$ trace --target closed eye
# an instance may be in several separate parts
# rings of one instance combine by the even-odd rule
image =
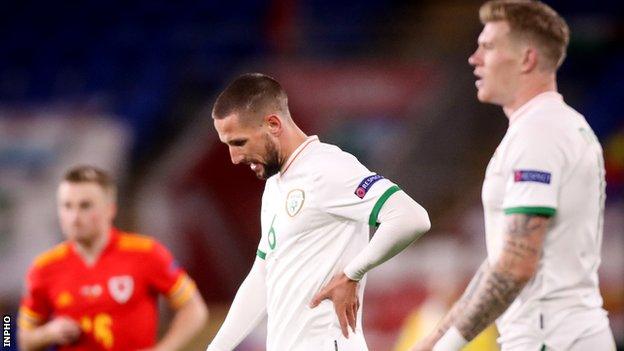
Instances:
[[[239,147],[243,146],[247,143],[247,139],[235,139],[233,140],[229,140],[227,144],[231,146],[234,146]]]
[[[488,49],[487,50],[494,48],[494,44],[491,42],[481,42],[479,46],[484,49]]]

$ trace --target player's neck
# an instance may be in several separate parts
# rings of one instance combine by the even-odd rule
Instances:
[[[557,86],[554,73],[552,74],[538,77],[524,84],[520,84],[520,88],[516,92],[512,101],[509,103],[503,106],[503,110],[508,119],[518,110],[518,109],[538,95],[550,91],[557,92]]]
[[[75,241],[74,246],[78,254],[87,265],[90,266],[94,265],[98,259],[100,255],[109,242],[111,234],[110,233],[110,227],[108,230],[104,230],[99,236],[92,241],[86,242]]]
[[[281,169],[285,166],[290,157],[293,153],[301,144],[305,142],[308,136],[302,131],[294,123],[292,127],[285,131],[286,133],[281,144],[282,146],[280,158],[281,164]]]

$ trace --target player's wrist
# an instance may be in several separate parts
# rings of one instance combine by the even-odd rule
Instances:
[[[225,349],[220,348],[216,346],[213,344],[209,344],[207,350],[205,351],[225,351]]]
[[[459,331],[455,326],[451,326],[434,345],[432,351],[457,351],[467,344],[468,342]]]
[[[344,270],[342,273],[348,279],[355,282],[359,282],[363,277],[364,274],[360,273],[360,270],[356,268],[350,267],[353,265],[348,265]]]

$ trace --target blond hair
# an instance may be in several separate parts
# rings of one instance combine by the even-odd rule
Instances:
[[[529,0],[491,0],[482,5],[479,12],[480,20],[484,25],[489,22],[500,21],[508,21],[511,35],[536,45],[543,58],[542,67],[555,71],[560,67],[565,58],[569,39],[569,28],[565,21],[557,12],[547,5],[539,1]]]
[[[97,167],[86,165],[80,165],[69,169],[63,176],[63,181],[70,183],[94,183],[100,186],[111,198],[114,202],[116,200],[117,192],[117,187],[112,177],[105,171]]]

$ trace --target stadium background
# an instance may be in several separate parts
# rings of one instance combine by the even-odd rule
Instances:
[[[244,167],[232,167],[225,147],[219,144],[209,116],[210,105],[220,88],[239,73],[258,71],[275,76],[289,92],[293,116],[304,130],[357,155],[368,167],[396,181],[430,211],[434,227],[418,244],[370,274],[364,306],[366,335],[372,350],[401,350],[397,343],[408,323],[413,337],[433,322],[445,308],[446,301],[456,296],[485,255],[480,190],[484,169],[507,124],[499,107],[478,104],[475,97],[474,78],[467,62],[481,27],[476,14],[481,1],[382,1],[275,0],[271,1],[130,1],[6,2],[0,16],[0,312],[15,316],[26,270],[34,256],[62,239],[55,215],[54,190],[64,169],[77,163],[95,164],[113,171],[121,183],[119,226],[155,236],[168,245],[197,282],[211,309],[211,324],[190,350],[202,350],[220,323],[235,292],[251,264],[259,234],[259,205],[263,185]],[[600,284],[620,348],[624,341],[624,27],[622,1],[580,1],[546,0],[567,19],[573,33],[568,57],[559,74],[559,87],[567,102],[585,115],[603,143],[607,165],[608,191]],[[263,350],[263,333],[259,328],[237,350]]]

